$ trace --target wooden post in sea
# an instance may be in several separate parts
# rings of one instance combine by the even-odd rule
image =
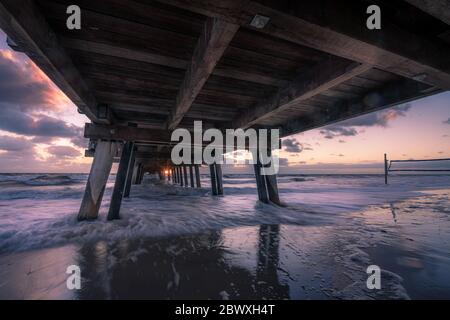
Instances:
[[[269,198],[267,192],[266,182],[264,177],[261,173],[261,164],[259,160],[258,159],[254,165],[254,169],[257,188],[259,202],[260,201],[264,203],[269,203]]]
[[[222,168],[221,164],[216,163],[215,166],[216,179],[217,187],[217,194],[219,195],[223,195],[223,179]]]
[[[190,165],[189,168],[190,178],[191,188],[195,188],[194,180],[193,165]]]
[[[78,220],[89,220],[97,218],[102,199],[106,185],[111,169],[113,161],[113,158],[117,151],[117,147],[116,143],[108,141],[98,141],[96,148],[94,157],[82,202],[80,208],[78,216]]]
[[[184,186],[184,183],[185,181],[183,177],[182,168],[180,165],[178,168],[179,172],[180,182],[180,186]]]
[[[210,176],[212,192],[212,195],[218,195],[218,193],[216,179],[215,165],[213,164],[212,164],[208,167],[210,167]]]
[[[120,210],[124,192],[127,176],[128,171],[130,164],[132,153],[134,146],[134,142],[126,142],[123,149],[118,169],[116,176],[116,179],[112,196],[109,210],[107,218],[109,220],[114,220],[120,218]]]
[[[201,183],[200,174],[199,165],[195,165],[195,170],[196,182],[196,186],[197,188],[201,188]]]
[[[131,187],[134,171],[136,155],[136,149],[137,148],[133,147],[132,153],[128,169],[127,174],[126,184],[125,186],[124,197],[127,198],[130,196]]]
[[[183,167],[184,183],[185,183],[184,186],[187,187],[189,186],[187,174],[187,169],[186,165],[181,166]]]
[[[261,162],[260,157],[260,152],[258,151],[257,158],[254,165],[255,176],[258,192],[258,197],[261,202],[266,203],[275,203],[273,204],[281,205],[277,183],[276,175],[269,175],[263,170],[265,169]],[[267,153],[270,158],[272,158],[272,151],[268,149]]]

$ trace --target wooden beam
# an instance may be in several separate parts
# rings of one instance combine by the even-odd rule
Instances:
[[[402,29],[384,18],[381,30],[370,30],[365,27],[368,16],[366,13],[367,5],[358,1],[337,1],[333,0],[274,2],[270,7],[255,1],[239,0],[192,0],[188,1],[176,0],[161,0],[175,6],[211,17],[216,17],[251,29],[250,23],[255,15],[262,15],[270,18],[269,22],[263,29],[253,29],[265,34],[365,64],[369,64],[386,71],[438,87],[445,90],[450,90],[450,68],[449,63],[450,46],[423,37]]]
[[[32,0],[2,0],[0,3],[0,27],[14,42],[22,51],[28,55],[31,59],[72,101],[74,104],[94,122],[101,123],[110,123],[112,119],[100,119],[98,116],[98,104],[95,97],[92,93],[73,63],[71,59],[60,44],[56,35],[50,27],[38,8]]]
[[[318,65],[305,72],[301,72],[289,85],[281,89],[271,98],[266,100],[236,117],[233,123],[233,128],[246,128],[256,124],[260,121],[272,117],[277,113],[282,112],[288,108],[323,92],[348,80],[370,69],[371,65],[367,65],[340,59],[337,60],[330,57],[328,60]]]
[[[450,25],[450,1],[446,0],[407,0],[405,1],[425,12],[449,25]]]
[[[332,108],[323,109],[319,112],[314,113],[300,118],[291,120],[284,124],[281,129],[281,136],[284,137],[301,132],[321,127],[383,109],[402,104],[414,100],[442,92],[443,91],[418,82],[407,79],[392,82],[379,89],[371,91],[361,98],[356,100],[343,101],[336,103]]]
[[[206,82],[231,41],[238,30],[239,25],[231,24],[216,18],[207,18],[203,32],[197,44],[190,64],[187,70],[182,84],[176,99],[176,104],[168,123],[168,127],[171,131],[176,128],[190,108],[195,99],[200,92]]]
[[[146,51],[143,51],[116,46],[84,40],[68,38],[63,38],[62,43],[65,48],[104,55],[119,58],[147,63],[169,67],[173,68],[186,70],[188,66],[188,62],[187,60],[160,55]],[[234,79],[257,83],[266,85],[281,86],[286,85],[286,81],[267,75],[259,75],[238,70],[225,66],[216,66],[212,73],[214,75]]]
[[[171,137],[170,131],[163,130],[159,130],[139,128],[127,126],[116,126],[100,125],[87,123],[85,126],[84,136],[94,139],[110,140],[127,141],[151,142],[170,143]]]

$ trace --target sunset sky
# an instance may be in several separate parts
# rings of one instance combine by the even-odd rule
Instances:
[[[283,149],[280,156],[284,172],[380,172],[383,154],[387,153],[391,159],[430,158],[450,157],[450,91],[442,94],[420,100],[388,110],[375,113],[293,136],[283,141]],[[60,91],[25,55],[13,52],[6,44],[6,37],[0,30],[0,172],[8,173],[37,172],[89,172],[91,160],[83,157],[87,142],[83,137],[83,124],[89,120],[77,112],[77,108]]]

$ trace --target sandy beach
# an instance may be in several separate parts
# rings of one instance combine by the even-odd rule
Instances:
[[[103,221],[78,223],[74,221],[72,204],[76,199],[54,198],[45,200],[41,197],[40,209],[57,201],[62,209],[60,216],[48,211],[39,219],[36,212],[30,214],[35,218],[33,231],[25,225],[13,225],[12,216],[2,215],[12,223],[3,225],[0,261],[0,299],[411,299],[450,299],[449,263],[450,249],[448,231],[450,227],[449,210],[450,188],[445,186],[449,177],[409,177],[395,179],[389,190],[378,186],[378,176],[280,177],[281,192],[289,205],[283,208],[258,203],[246,176],[229,176],[226,180],[227,197],[211,198],[207,189],[193,190],[147,181],[143,186],[135,186],[132,198],[124,202],[122,220],[111,223]],[[81,266],[82,290],[67,290],[65,269],[70,265]],[[375,264],[382,269],[382,289],[374,291],[366,288],[367,266]],[[77,189],[82,182],[60,186],[59,192],[67,192],[67,188]],[[3,208],[12,201],[20,201],[26,211],[27,203],[25,199],[3,200]],[[434,179],[438,189],[424,187],[428,179]],[[43,193],[47,187],[55,198],[55,184],[37,190]],[[336,183],[347,186],[330,193]],[[169,197],[163,204],[159,200],[162,195]]]

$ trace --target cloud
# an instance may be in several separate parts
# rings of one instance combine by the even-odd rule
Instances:
[[[60,107],[55,103],[63,100],[68,101],[40,70],[32,63],[22,59],[8,50],[0,50],[0,95],[3,103],[12,104],[18,106],[21,111],[30,110],[40,110],[57,109]]]
[[[32,116],[19,110],[13,105],[0,103],[0,107],[2,111],[0,119],[0,129],[6,131],[18,134],[30,136],[59,137],[72,137],[80,133],[79,127],[65,123],[64,121],[46,115],[40,114]]]
[[[80,151],[72,147],[68,146],[51,146],[46,149],[46,151],[54,157],[66,159],[69,158],[75,158],[81,155]]]
[[[388,127],[388,123],[400,117],[405,117],[407,113],[411,108],[411,104],[404,104],[390,109],[372,113],[362,116],[340,122],[338,124],[329,126],[319,132],[327,139],[333,139],[337,137],[348,136],[355,136],[359,133],[355,127],[371,127],[375,126],[384,127]]]
[[[341,126],[332,126],[324,129],[319,132],[327,139],[334,139],[335,137],[348,136],[356,136],[358,133],[356,129],[352,128],[348,128]]]
[[[7,136],[0,136],[0,150],[10,152],[18,152],[26,150],[33,148],[33,144],[30,140],[23,138],[19,138]]]
[[[292,153],[299,153],[303,151],[303,146],[294,138],[287,138],[289,139],[284,139],[282,142],[282,146],[286,147],[285,148],[284,150],[287,152]]]
[[[450,124],[450,117],[448,120],[444,121],[445,124]]]
[[[285,167],[289,165],[289,162],[287,158],[281,158],[277,159],[279,160],[279,166],[281,166]]]

